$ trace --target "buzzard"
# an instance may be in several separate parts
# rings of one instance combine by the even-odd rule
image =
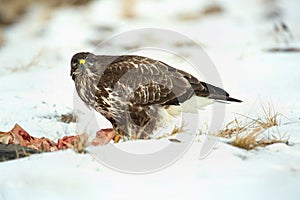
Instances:
[[[240,100],[230,97],[228,93],[220,88],[204,82],[202,82],[187,72],[174,68],[163,62],[146,57],[134,55],[123,55],[119,56],[103,55],[97,55],[87,52],[82,52],[74,55],[71,60],[71,76],[74,81],[77,92],[82,101],[89,107],[94,109],[112,123],[114,134],[109,134],[111,139],[116,135],[129,139],[149,139],[154,131],[164,120],[165,111],[172,113],[170,108],[178,107],[183,103],[189,100],[193,96],[201,97],[211,102],[214,100],[222,101],[241,102]],[[107,134],[107,130],[103,132]]]

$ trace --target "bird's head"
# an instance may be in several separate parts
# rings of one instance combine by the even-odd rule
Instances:
[[[94,54],[87,52],[81,52],[74,55],[71,60],[71,71],[70,76],[72,76],[72,79],[75,80],[75,78],[81,75],[87,75],[87,76],[93,72],[93,70],[95,63],[96,59]]]

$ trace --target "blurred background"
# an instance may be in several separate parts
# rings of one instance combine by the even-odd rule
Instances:
[[[82,50],[89,50],[102,41],[116,34],[133,29],[153,27],[170,29],[187,35],[207,49],[207,51],[215,49],[224,51],[238,49],[241,56],[254,51],[287,46],[299,39],[300,31],[297,24],[300,18],[297,11],[300,3],[296,0],[239,0],[235,1],[225,0],[201,0],[197,1],[193,0],[180,1],[168,0],[62,0],[43,1],[33,0],[0,0],[0,46],[1,72],[8,67],[14,68],[20,65],[26,65],[39,56],[51,53],[55,60],[63,58],[71,52]],[[182,44],[178,41],[177,46],[188,46],[188,44]],[[55,63],[46,62],[45,65],[51,65]]]

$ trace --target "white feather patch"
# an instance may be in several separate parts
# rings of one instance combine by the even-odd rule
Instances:
[[[181,114],[182,110],[181,111],[181,106],[168,106],[165,110],[168,114],[169,115],[174,116],[172,117],[177,117]]]
[[[203,97],[193,97],[185,102],[179,106],[170,106],[165,109],[169,115],[175,117],[179,116],[182,112],[187,113],[197,113],[199,109],[200,110],[204,110],[205,107],[214,103],[214,100],[212,99],[207,98]]]

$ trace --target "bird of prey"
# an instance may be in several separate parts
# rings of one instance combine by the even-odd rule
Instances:
[[[89,107],[97,111],[110,121],[113,127],[114,134],[111,137],[118,135],[128,139],[149,139],[154,131],[164,120],[164,112],[172,107],[177,107],[190,99],[194,96],[201,97],[209,101],[213,100],[235,102],[241,102],[240,100],[230,97],[228,93],[220,88],[204,82],[202,82],[187,72],[174,68],[163,62],[146,57],[134,55],[123,55],[119,56],[101,55],[97,55],[87,52],[82,52],[74,55],[71,60],[71,76],[75,83],[76,91],[83,102]]]

